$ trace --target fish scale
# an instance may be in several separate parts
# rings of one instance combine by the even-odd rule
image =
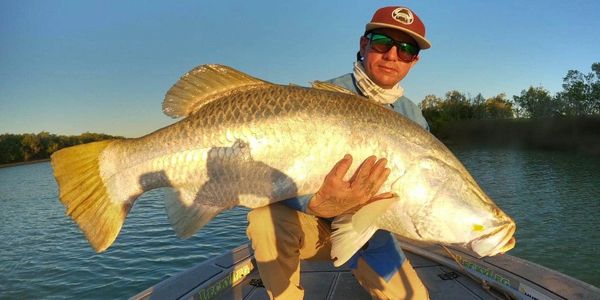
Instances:
[[[77,146],[60,150],[52,156],[52,163],[61,193],[61,200],[68,209],[77,204],[77,215],[72,215],[96,251],[103,251],[114,241],[131,206],[140,195],[153,188],[170,187],[175,194],[165,200],[170,222],[179,236],[188,238],[220,212],[238,205],[255,208],[296,196],[315,193],[334,164],[348,152],[359,162],[372,155],[386,158],[391,172],[380,191],[392,191],[396,197],[366,205],[355,214],[338,216],[333,222],[332,257],[337,257],[336,264],[342,263],[365,243],[377,229],[382,228],[410,238],[439,243],[463,245],[483,255],[492,255],[505,248],[514,231],[514,222],[494,205],[450,151],[426,130],[402,116],[376,103],[350,93],[321,83],[319,89],[271,84],[224,66],[207,65],[196,68],[183,77],[167,92],[162,110],[172,117],[185,117],[176,123],[139,138],[107,141]],[[72,189],[77,178],[86,178]],[[348,172],[347,177],[357,169],[355,164]],[[85,192],[92,187],[96,192]]]

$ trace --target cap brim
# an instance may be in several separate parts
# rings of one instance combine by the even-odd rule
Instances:
[[[420,49],[427,49],[431,47],[431,43],[426,39],[422,36],[416,33],[415,32],[402,27],[390,25],[389,24],[372,22],[366,25],[366,31],[370,31],[379,28],[389,28],[405,32],[415,39]]]

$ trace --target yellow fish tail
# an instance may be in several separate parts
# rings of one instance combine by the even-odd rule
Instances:
[[[59,189],[59,196],[61,201],[67,209],[66,213],[77,223],[94,249],[98,252],[106,250],[116,238],[132,205],[127,202],[111,199],[100,174],[99,157],[103,150],[114,141],[110,140],[91,143],[65,148],[54,153],[51,158],[51,162]]]

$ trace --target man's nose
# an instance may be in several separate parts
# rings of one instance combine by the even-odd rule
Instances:
[[[398,59],[397,50],[398,52],[397,46],[393,45],[388,51],[384,53],[383,58],[387,60],[395,61]]]

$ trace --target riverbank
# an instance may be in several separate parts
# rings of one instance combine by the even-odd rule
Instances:
[[[14,166],[24,161],[25,164],[48,160],[53,153],[63,148],[83,144],[110,139],[120,139],[124,137],[115,136],[99,133],[93,133],[87,132],[80,135],[73,135],[69,136],[52,134],[48,132],[43,131],[38,133],[12,134],[10,133],[0,134],[0,166]]]
[[[49,159],[43,159],[28,161],[24,162],[20,162],[4,164],[0,164],[0,168],[6,168],[16,166],[32,164],[40,163],[49,161],[51,159],[47,158]]]
[[[561,118],[557,119],[536,119],[476,120],[455,121],[447,123],[434,133],[440,140],[449,145],[466,144],[489,145],[503,147],[521,147],[525,148],[575,152],[600,156],[600,118],[582,118],[574,119]]]

